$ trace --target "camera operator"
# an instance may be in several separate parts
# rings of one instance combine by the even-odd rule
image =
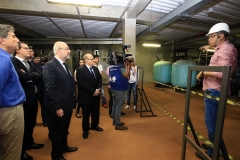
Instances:
[[[124,66],[115,65],[111,65],[109,68],[109,82],[111,86],[111,90],[113,99],[112,114],[113,121],[113,125],[115,125],[115,130],[126,130],[129,128],[125,126],[124,127],[125,123],[121,122],[120,119],[121,114],[122,106],[124,102],[125,91],[128,89],[128,81],[130,74],[130,70],[131,64],[132,63],[127,60],[124,61]]]
[[[126,99],[127,99],[127,106],[124,108],[128,108],[130,107],[131,91],[133,91],[134,99],[134,110],[136,110],[137,102],[138,95],[137,92],[137,67],[134,62],[134,58],[130,56],[128,57],[127,57],[129,62],[131,63],[130,72],[130,77],[128,83],[128,87]]]

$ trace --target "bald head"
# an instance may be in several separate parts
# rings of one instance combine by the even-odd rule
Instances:
[[[65,61],[70,58],[70,54],[71,52],[68,46],[65,42],[64,42],[59,41],[55,43],[53,47],[53,51],[55,56],[60,59],[64,61]]]
[[[85,64],[91,67],[92,66],[95,64],[93,60],[95,58],[92,56],[93,55],[88,53],[84,55],[84,58]]]

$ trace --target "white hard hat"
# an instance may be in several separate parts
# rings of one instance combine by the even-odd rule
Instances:
[[[208,36],[210,34],[222,31],[227,31],[225,32],[230,33],[230,30],[228,24],[224,23],[218,23],[213,26],[211,28],[208,33],[208,34],[205,35]]]

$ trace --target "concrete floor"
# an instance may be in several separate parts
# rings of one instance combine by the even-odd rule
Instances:
[[[78,151],[71,153],[65,153],[64,156],[67,160],[79,160],[83,159],[94,160],[113,160],[111,159],[120,160],[124,159],[129,160],[176,160],[181,159],[182,149],[182,145],[183,127],[180,123],[184,121],[185,100],[186,101],[185,93],[174,92],[174,90],[170,88],[163,89],[154,87],[153,83],[149,84],[145,84],[144,89],[149,100],[153,111],[158,116],[150,117],[140,117],[140,113],[136,113],[133,109],[133,106],[127,109],[123,107],[123,111],[127,114],[121,117],[121,119],[129,129],[125,131],[116,131],[112,125],[112,119],[109,117],[107,109],[101,107],[101,113],[99,126],[103,128],[105,132],[90,131],[89,138],[85,140],[82,137],[81,120],[75,117],[75,111],[74,109],[69,132],[68,143],[70,147],[78,147]],[[240,108],[236,106],[227,105],[226,115],[223,136],[228,152],[233,157],[230,159],[240,160],[240,154],[239,150],[240,146],[240,141],[239,137],[240,133]],[[50,160],[51,143],[47,136],[48,132],[47,128],[42,126],[40,114],[39,112],[37,120],[38,123],[34,131],[35,143],[44,143],[45,147],[41,149],[27,151],[27,153],[34,157],[34,160]],[[204,114],[203,97],[192,95],[190,105],[190,117],[197,132],[207,139],[207,133],[204,121]],[[186,160],[198,160],[195,156],[195,150],[187,143],[186,154]],[[240,101],[240,99],[235,97],[230,97],[237,101]],[[105,87],[105,95],[108,97],[106,85]],[[152,115],[148,112],[143,115]],[[171,115],[177,118],[176,119],[172,119]],[[187,132],[190,137],[192,132]],[[204,143],[201,139],[199,143]]]

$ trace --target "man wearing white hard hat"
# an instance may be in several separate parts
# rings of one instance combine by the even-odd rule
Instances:
[[[208,36],[208,46],[201,47],[200,50],[204,51],[208,49],[209,48],[215,49],[215,51],[212,57],[211,58],[209,66],[231,66],[231,75],[235,69],[237,65],[237,50],[233,44],[229,43],[228,38],[230,32],[228,24],[224,23],[217,23],[211,28],[206,36]],[[203,89],[205,93],[206,94],[215,97],[219,97],[220,95],[222,75],[222,72],[216,72],[202,71],[196,76],[197,80],[200,80],[201,77],[204,77],[203,84]],[[216,124],[218,108],[218,101],[216,100],[205,97],[204,99],[205,109],[205,123],[207,127],[209,140],[213,143],[214,139]],[[213,148],[205,144],[201,144],[204,149],[207,149],[206,153],[211,157],[212,157]],[[230,90],[230,86],[229,84],[228,90],[228,94],[229,96],[231,92]],[[197,158],[202,158],[201,156],[196,153]]]

